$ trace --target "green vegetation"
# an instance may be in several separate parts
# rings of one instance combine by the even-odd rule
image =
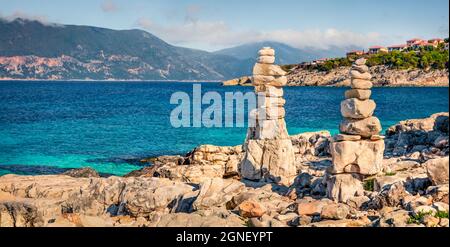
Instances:
[[[432,213],[431,211],[427,212],[421,211],[416,214],[414,214],[409,218],[407,223],[410,224],[420,224],[422,223],[425,216],[428,215],[432,215]]]
[[[297,66],[297,64],[289,64],[285,65],[282,65],[280,66],[282,70],[283,69],[285,72],[289,72],[289,71]]]
[[[364,56],[367,60],[367,64],[369,67],[379,65],[384,65],[394,69],[400,69],[404,70],[409,69],[448,69],[449,59],[449,52],[444,49],[444,44],[440,44],[437,48],[431,47],[423,47],[417,50],[410,49],[405,51],[394,51],[387,53],[373,54]],[[320,64],[310,66],[309,69],[327,72],[335,68],[351,66],[352,62],[358,58],[356,55],[355,57],[330,59]]]
[[[394,172],[388,172],[384,174],[386,175],[384,176],[394,176],[397,174]]]
[[[438,211],[437,213],[436,211],[435,217],[440,218],[447,218],[448,220],[449,216],[449,213],[444,211]]]
[[[449,218],[448,212],[442,211],[438,211],[433,215],[432,211],[427,212],[421,211],[420,212],[414,215],[410,216],[407,223],[410,224],[421,224],[423,221],[425,216],[428,215],[432,215],[435,217],[438,218]]]
[[[374,187],[375,179],[369,179],[364,181],[364,185],[363,186],[366,191],[374,191]]]

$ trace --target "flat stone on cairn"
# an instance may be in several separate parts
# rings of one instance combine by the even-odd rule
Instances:
[[[332,165],[328,171],[331,175],[327,182],[327,196],[332,200],[345,203],[350,197],[361,195],[362,191],[362,181],[364,177],[374,175],[382,171],[382,163],[385,146],[383,137],[379,135],[382,129],[379,119],[373,116],[376,107],[376,103],[370,99],[372,84],[370,80],[372,77],[367,66],[365,64],[366,60],[363,58],[356,60],[350,72],[352,89],[345,92],[345,99],[341,104],[341,113],[344,118],[339,127],[340,133],[333,138],[330,148],[332,159]]]
[[[286,101],[282,98],[284,93],[282,87],[287,84],[286,72],[281,69],[278,65],[274,65],[275,59],[275,51],[269,47],[264,47],[258,53],[259,56],[253,70],[253,86],[258,97],[257,104],[257,108],[251,114],[255,121],[255,127],[249,127],[246,140],[244,146],[245,155],[240,167],[241,176],[246,179],[253,180],[268,180],[283,184],[288,185],[292,182],[296,175],[295,158],[291,139],[288,134],[284,118],[286,113],[284,107]]]

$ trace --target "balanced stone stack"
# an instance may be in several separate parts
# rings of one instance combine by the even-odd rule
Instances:
[[[274,65],[275,59],[275,51],[269,47],[265,47],[258,52],[259,56],[253,70],[253,76],[252,81],[257,97],[257,108],[253,110],[251,114],[254,119],[254,126],[249,127],[245,144],[244,145],[245,156],[241,164],[240,169],[242,177],[251,180],[268,180],[284,184],[288,184],[292,182],[297,172],[294,164],[295,160],[294,151],[291,140],[288,134],[285,121],[285,101],[283,97],[284,93],[282,87],[287,84],[286,72],[281,69],[278,65]]]
[[[371,75],[368,68],[365,64],[366,60],[363,58],[357,60],[353,65],[350,72],[352,89],[345,92],[345,99],[341,104],[341,113],[344,118],[340,125],[340,134],[334,136],[330,149],[332,156],[332,165],[330,168],[331,177],[327,179],[327,193],[329,198],[341,202],[346,202],[349,198],[363,194],[363,187],[362,182],[365,177],[377,174],[382,170],[383,153],[385,148],[384,138],[378,134],[382,129],[379,119],[373,116],[376,107],[376,103],[370,99],[372,86]]]

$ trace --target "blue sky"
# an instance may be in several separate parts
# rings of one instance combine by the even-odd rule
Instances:
[[[449,7],[449,0],[316,0],[312,1],[292,0],[149,0],[72,0],[0,0],[0,16],[7,18],[22,17],[54,23],[88,25],[119,29],[137,28],[147,30],[172,44],[208,50],[214,50],[250,42],[266,40],[280,41],[299,48],[311,47],[325,49],[333,45],[342,47],[353,45],[364,47],[372,45],[386,45],[403,42],[407,39],[417,37],[421,38],[448,37]]]

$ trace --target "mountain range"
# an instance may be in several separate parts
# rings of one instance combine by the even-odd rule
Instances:
[[[253,63],[258,50],[263,46],[272,46],[277,52],[277,62],[281,64],[293,64],[328,56],[338,53],[342,55],[344,49],[316,50],[312,49],[304,50],[294,48],[278,42],[262,42],[247,44],[214,52],[205,51],[174,46],[143,30],[115,30],[97,27],[72,25],[44,24],[38,21],[22,19],[18,18],[12,21],[0,19],[0,78],[7,79],[81,80],[223,80],[250,74]]]

